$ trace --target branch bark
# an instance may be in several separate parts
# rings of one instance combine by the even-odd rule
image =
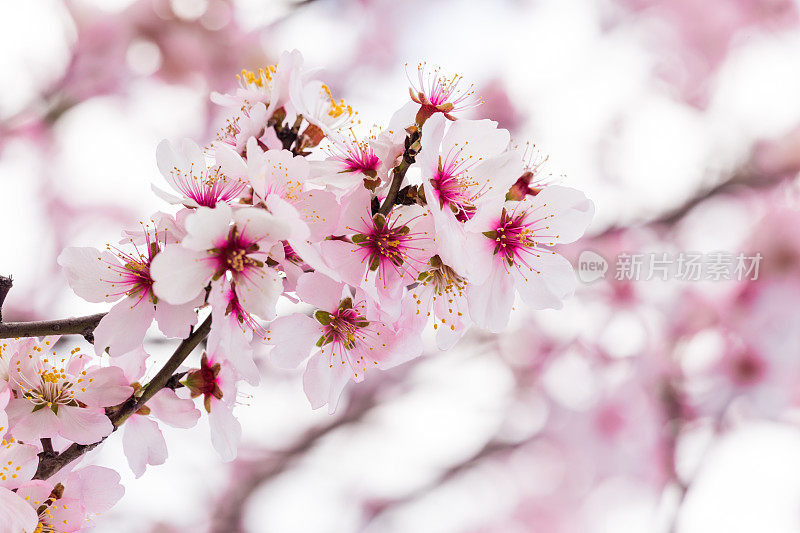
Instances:
[[[34,337],[52,335],[81,335],[89,338],[94,330],[106,313],[98,313],[98,314],[47,321],[15,322],[0,323],[0,339],[5,338]]]
[[[116,430],[132,415],[136,412],[161,389],[168,385],[176,370],[188,356],[209,334],[212,320],[210,314],[201,325],[197,328],[185,339],[181,343],[170,358],[153,378],[140,391],[118,406],[107,410],[108,416]],[[75,443],[71,445],[62,452],[57,454],[46,451],[41,453],[38,467],[34,479],[47,479],[75,460],[79,458],[96,447],[104,441],[106,437],[96,443],[85,445]]]
[[[0,322],[2,322],[2,307],[5,299],[12,286],[13,282],[12,278],[8,277],[0,276]]]
[[[405,144],[405,149],[400,163],[392,169],[393,179],[386,197],[379,210],[380,213],[387,216],[394,205],[405,175],[408,169],[415,161],[416,156],[420,148],[419,141],[421,134],[421,130],[419,127],[406,137]]]

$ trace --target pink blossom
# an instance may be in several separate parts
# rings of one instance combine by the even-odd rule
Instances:
[[[120,476],[112,470],[96,466],[88,466],[67,474],[61,482],[33,480],[23,484],[17,491],[16,496],[34,512],[33,528],[23,530],[34,532],[70,533],[83,530],[91,525],[93,515],[110,510],[113,506],[124,494],[124,488],[119,484]],[[2,495],[0,491],[0,506],[2,506]],[[27,525],[29,517],[26,513],[25,518]]]
[[[509,189],[524,172],[521,158],[514,152],[506,152],[510,137],[508,131],[497,129],[497,123],[487,120],[460,120],[451,124],[445,133],[447,120],[440,114],[430,118],[423,129],[422,138],[422,148],[417,165],[421,169],[426,200],[430,208],[439,238],[437,244],[442,260],[462,272],[466,272],[469,259],[464,253],[465,232],[472,226],[481,226],[501,209]]]
[[[527,196],[519,202],[507,202],[495,216],[476,228],[481,233],[471,233],[468,249],[474,266],[470,274],[472,283],[467,289],[472,319],[480,326],[495,332],[501,331],[508,321],[516,289],[527,304],[536,309],[560,308],[563,300],[574,292],[575,278],[570,263],[551,248],[556,244],[573,242],[581,236],[594,214],[594,204],[580,192],[571,188],[554,185],[545,188],[535,196]]]
[[[201,360],[201,365],[199,369],[189,372],[183,382],[190,391],[193,398],[202,396],[204,408],[209,415],[209,422],[212,444],[223,461],[231,461],[235,459],[242,432],[241,425],[233,414],[237,392],[235,375],[226,360],[218,360],[216,356],[204,353]]]
[[[15,438],[28,442],[60,435],[68,440],[81,444],[93,444],[112,432],[113,427],[103,408],[121,403],[129,397],[133,391],[119,368],[87,365],[86,357],[75,348],[67,356],[59,356],[55,351],[47,353],[52,341],[47,339],[35,345],[27,352],[20,351],[13,356],[11,362],[10,380],[17,397],[9,402],[7,410]]]
[[[435,113],[442,113],[448,120],[455,120],[453,113],[473,108],[481,104],[481,100],[476,96],[473,83],[465,87],[462,75],[445,76],[441,72],[441,67],[436,67],[431,71],[427,71],[427,64],[423,62],[417,65],[417,78],[416,82],[409,76],[410,87],[409,92],[412,100],[421,106],[417,115],[417,122],[421,124],[429,117]]]
[[[379,185],[385,176],[379,176],[379,171],[385,166],[369,141],[359,141],[358,139],[338,138],[334,136],[332,140],[332,145],[329,151],[329,157],[324,161],[315,161],[311,163],[311,175],[315,183],[344,192],[348,192],[365,184],[370,184],[373,188]]]
[[[176,191],[181,193],[182,197],[177,197],[154,186],[153,191],[168,202],[174,204],[182,204],[188,207],[213,207],[222,202],[228,202],[237,198],[244,190],[247,184],[240,180],[229,177],[222,173],[219,165],[208,166],[204,155],[199,146],[190,140],[185,139],[181,147],[181,152],[177,152],[168,141],[164,140],[158,146],[156,156],[159,169],[167,182]]]
[[[350,204],[343,214],[339,229],[349,240],[328,240],[321,243],[320,248],[327,264],[342,280],[356,287],[360,286],[374,299],[380,302],[392,316],[398,316],[403,288],[415,281],[420,272],[434,253],[435,247],[432,215],[429,210],[416,205],[394,207],[387,217],[381,214],[371,215],[367,191],[358,189],[344,201]]]
[[[271,117],[276,110],[288,102],[290,94],[290,86],[294,80],[298,78],[303,64],[302,54],[297,50],[282,52],[277,64],[268,66],[255,72],[243,70],[238,78],[240,86],[233,95],[225,95],[213,92],[211,96],[212,101],[218,104],[235,109],[248,108],[259,103],[267,104],[266,117]]]
[[[163,215],[140,233],[129,232],[128,243],[130,251],[110,246],[104,252],[88,247],[66,247],[57,260],[64,270],[70,285],[79,296],[90,302],[117,302],[94,331],[96,353],[101,354],[106,350],[114,357],[131,351],[140,346],[147,330],[155,317],[161,331],[168,337],[185,338],[198,319],[194,309],[199,302],[191,301],[176,305],[158,299],[153,291],[154,280],[151,275],[151,266],[154,259],[161,251],[163,246],[183,233],[176,225],[176,221],[167,215]]]
[[[204,288],[212,279],[219,283],[228,273],[235,286],[237,296],[242,305],[248,312],[266,319],[274,317],[276,301],[284,289],[280,274],[266,263],[271,248],[290,235],[290,229],[286,223],[262,209],[248,208],[233,210],[226,204],[220,203],[214,209],[202,207],[186,219],[187,234],[180,245],[175,244],[169,245],[155,257],[151,266],[154,294],[174,305],[181,305],[192,301],[199,296]]]
[[[387,369],[420,355],[422,350],[418,334],[412,324],[405,322],[393,323],[388,321],[363,290],[357,289],[353,294],[345,283],[339,283],[319,273],[308,273],[298,281],[297,294],[301,300],[312,305],[317,309],[312,318],[302,314],[293,314],[273,320],[268,330],[267,343],[273,346],[270,356],[273,363],[281,367],[293,368],[309,357],[303,379],[305,391],[314,410],[327,404],[331,413],[335,412],[343,389],[351,379],[356,382],[363,381],[369,368]]]

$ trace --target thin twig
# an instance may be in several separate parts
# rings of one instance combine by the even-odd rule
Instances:
[[[400,163],[392,169],[393,179],[386,197],[379,210],[382,215],[387,216],[394,205],[405,175],[408,169],[415,161],[416,156],[420,148],[419,141],[421,133],[419,128],[415,128],[406,138],[405,143],[405,149]]]
[[[159,371],[156,376],[134,395],[118,406],[107,410],[108,416],[116,430],[132,415],[136,412],[161,389],[168,385],[176,370],[188,356],[209,334],[211,325],[211,316],[208,316],[205,320],[190,336],[183,340],[170,358]],[[43,452],[40,456],[39,464],[34,479],[47,479],[55,474],[67,465],[102,443],[106,437],[95,443],[86,445],[76,443],[71,445],[62,452],[56,455]]]
[[[19,322],[14,322],[0,323],[0,338],[37,337],[51,335],[79,335],[88,336],[92,333],[106,313],[100,313],[92,315],[45,321]]]

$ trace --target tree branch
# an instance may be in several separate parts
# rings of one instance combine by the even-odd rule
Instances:
[[[32,337],[52,335],[81,335],[85,337],[89,337],[106,313],[99,313],[93,315],[46,321],[18,322],[14,322],[0,323],[0,339],[5,338]]]
[[[135,413],[160,390],[169,384],[176,370],[188,356],[209,334],[212,320],[210,314],[201,325],[197,328],[185,339],[181,343],[170,358],[159,371],[156,376],[134,395],[120,405],[106,410],[116,431],[129,417]],[[49,453],[45,451],[41,453],[38,467],[34,479],[47,479],[55,474],[67,465],[93,449],[104,441],[106,437],[95,443],[86,445],[74,443],[59,454]]]
[[[416,128],[406,137],[405,144],[405,149],[400,163],[392,169],[393,179],[386,197],[378,212],[387,216],[394,205],[405,175],[408,169],[415,161],[416,156],[420,148],[419,140],[421,136],[420,128]]]
[[[2,322],[2,307],[5,299],[12,286],[13,282],[12,278],[8,277],[0,276],[0,322]]]

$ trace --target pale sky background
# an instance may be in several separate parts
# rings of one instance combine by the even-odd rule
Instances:
[[[479,83],[500,75],[507,82],[512,99],[532,117],[519,141],[531,138],[550,159],[550,173],[566,176],[565,183],[585,190],[597,204],[595,231],[611,223],[650,215],[678,204],[700,185],[743,162],[753,139],[782,135],[800,122],[800,33],[776,37],[753,34],[728,58],[716,80],[710,105],[703,112],[681,103],[649,75],[656,59],[642,44],[653,26],[627,24],[603,32],[604,1],[572,0],[458,2],[426,1],[424,12],[406,14],[414,22],[399,29],[401,56],[391,74],[376,78],[358,68],[347,78],[343,93],[367,123],[384,123],[408,96],[404,62],[441,64]],[[471,455],[496,428],[512,382],[507,368],[496,361],[476,356],[476,346],[466,346],[427,359],[414,369],[417,387],[388,402],[363,426],[345,436],[335,434],[288,474],[261,490],[247,519],[253,530],[287,533],[336,533],[355,531],[361,518],[347,505],[348,492],[392,496],[426,481],[444,461]],[[150,192],[150,183],[160,183],[154,153],[159,140],[201,136],[206,92],[145,79],[128,88],[131,98],[101,97],[73,109],[58,123],[55,161],[42,161],[21,143],[11,143],[0,159],[0,273],[14,273],[20,291],[38,284],[37,275],[48,270],[36,254],[45,231],[35,183],[29,176],[52,164],[59,193],[72,202],[122,201],[137,218],[167,207]],[[746,425],[713,446],[688,497],[680,522],[679,533],[800,533],[800,433],[793,427],[763,422]],[[141,533],[144,519],[202,530],[204,505],[225,487],[227,473],[210,446],[205,418],[193,430],[165,430],[171,455],[166,465],[149,468],[141,479],[134,480],[123,458],[119,435],[111,437],[96,455],[100,463],[118,468],[128,493],[115,509],[99,520],[96,532]],[[32,93],[63,69],[73,33],[57,1],[4,2],[0,24],[0,118],[23,108]],[[269,371],[263,384],[243,397],[238,412],[244,427],[244,446],[288,443],[305,428],[329,415],[309,409],[297,377]],[[264,39],[271,52],[299,47],[309,65],[336,69],[352,55],[354,26],[371,23],[323,1],[303,9]],[[427,500],[400,508],[389,528],[371,531],[455,532],[502,511],[510,502],[504,482],[484,488],[466,480],[464,486],[443,488]],[[669,501],[620,485],[608,486],[609,495],[628,490],[627,505],[605,506],[602,493],[586,507],[597,516],[598,532],[651,533]],[[241,24],[253,28],[281,14],[281,8],[262,8],[271,2],[242,0]],[[89,227],[71,237],[73,245],[96,246],[115,241],[120,229],[106,224]],[[67,293],[51,312],[53,317],[103,310]],[[131,52],[131,60],[144,69],[157,58]],[[126,0],[93,0],[109,10],[124,7]],[[702,240],[714,240],[728,230],[711,225]],[[580,311],[568,307],[564,315],[545,315],[555,322]],[[193,2],[175,2],[192,17]],[[537,420],[521,421],[523,432],[535,427]],[[691,445],[704,449],[702,434]]]

